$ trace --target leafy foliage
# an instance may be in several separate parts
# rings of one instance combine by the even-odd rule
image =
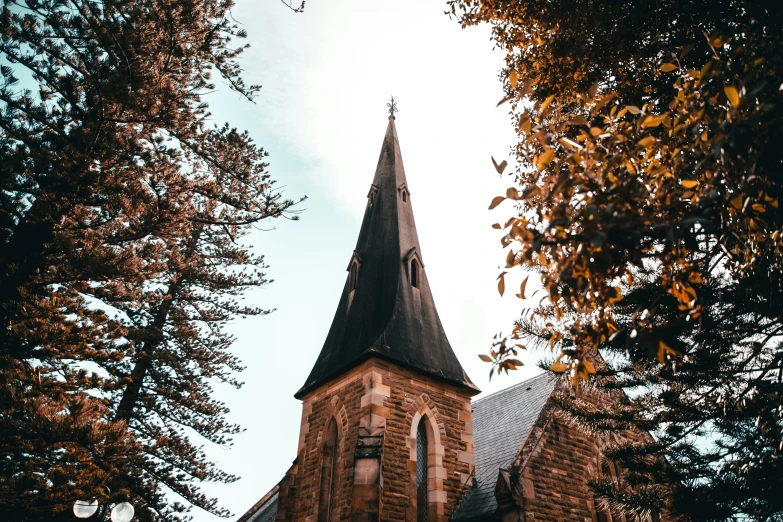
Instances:
[[[228,446],[238,427],[225,421],[226,406],[211,398],[211,385],[220,382],[239,387],[236,375],[242,365],[228,352],[232,339],[223,329],[231,318],[270,312],[238,303],[244,289],[266,284],[263,259],[250,253],[241,239],[256,222],[291,215],[293,201],[283,198],[267,171],[266,153],[245,134],[228,127],[210,127],[204,95],[214,89],[213,75],[250,100],[259,87],[244,85],[237,59],[244,48],[232,42],[245,35],[230,16],[231,0],[144,1],[28,0],[0,5],[0,431],[0,518],[18,520],[68,519],[74,500],[82,498],[133,502],[138,520],[178,520],[194,505],[222,517],[230,514],[200,490],[197,481],[235,481],[206,458],[195,437]]]
[[[547,346],[560,353],[549,369],[608,394],[623,389],[621,405],[610,409],[557,394],[557,404],[575,423],[595,432],[627,430],[655,435],[647,442],[611,443],[606,454],[629,472],[615,485],[596,483],[596,494],[616,510],[645,515],[661,509],[688,520],[773,520],[783,516],[781,497],[783,452],[783,350],[780,344],[783,253],[780,174],[783,170],[780,142],[783,111],[782,15],[757,3],[728,0],[702,5],[679,2],[476,2],[455,0],[449,4],[464,25],[490,22],[496,44],[508,53],[503,78],[519,140],[513,151],[521,165],[513,175],[515,184],[490,207],[511,199],[519,210],[503,226],[502,246],[510,249],[505,270],[521,265],[539,271],[548,298],[518,321],[511,335],[496,342],[489,357],[499,370],[520,346]]]

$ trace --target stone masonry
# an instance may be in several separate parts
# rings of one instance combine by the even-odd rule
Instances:
[[[277,520],[316,522],[318,514],[321,445],[327,423],[333,418],[337,419],[338,432],[337,461],[335,469],[337,479],[331,521],[416,521],[415,471],[416,467],[415,431],[419,421],[426,422],[429,444],[429,521],[446,522],[466,490],[473,467],[473,450],[470,400],[473,390],[460,389],[377,359],[370,359],[304,397],[297,460],[281,483]]]

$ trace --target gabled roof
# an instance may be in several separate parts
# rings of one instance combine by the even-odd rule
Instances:
[[[274,521],[276,517],[279,492],[279,483],[263,497],[242,516],[236,522],[270,522]]]
[[[554,381],[546,374],[542,374],[473,402],[472,407],[472,415],[475,467],[474,485],[468,492],[453,515],[452,520],[463,522],[488,519],[498,507],[495,496],[495,491],[500,471],[508,469],[519,453],[531,429],[538,418],[554,388]]]
[[[295,397],[301,398],[322,384],[371,357],[379,357],[461,387],[479,391],[465,373],[451,347],[439,318],[423,267],[421,249],[418,238],[394,120],[390,117],[355,250],[359,264],[356,287],[352,290],[347,278],[330,330],[317,360],[308,378]],[[411,255],[416,255],[419,263],[418,289],[411,286],[409,270]],[[403,202],[401,187],[405,188],[406,196]]]

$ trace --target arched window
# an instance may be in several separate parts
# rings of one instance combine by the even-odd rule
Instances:
[[[417,502],[417,522],[427,522],[428,518],[429,503],[428,494],[429,489],[428,478],[428,445],[425,418],[421,418],[417,429],[416,444],[416,480]]]
[[[337,443],[337,424],[333,417],[329,422],[326,429],[325,434],[321,457],[321,476],[318,515],[318,522],[331,522],[331,513],[333,509],[333,504],[336,479]]]
[[[618,481],[618,469],[615,464],[604,459],[602,459],[601,466],[601,475],[604,477],[616,482]],[[614,517],[608,509],[599,509],[596,505],[596,513],[598,522],[626,522],[624,514]]]
[[[419,263],[415,258],[411,260],[410,269],[410,279],[412,287],[419,288]]]
[[[356,261],[352,261],[349,273],[349,290],[352,291],[356,288],[356,286],[358,279],[358,264]]]

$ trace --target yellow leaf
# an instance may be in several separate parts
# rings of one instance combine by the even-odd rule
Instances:
[[[512,71],[509,75],[509,81],[512,87],[516,89],[519,79],[519,75],[517,71]]]
[[[502,196],[498,196],[494,198],[493,199],[489,207],[490,210],[493,209],[498,206],[501,202],[505,200],[506,198]]]
[[[494,229],[502,229],[502,226],[498,223],[496,223],[492,225],[493,230]]]
[[[731,199],[731,204],[738,210],[742,209],[743,203],[743,199],[741,194],[740,194]]]
[[[538,257],[538,261],[539,265],[543,266],[547,266],[547,259],[546,255],[542,252],[541,252]]]
[[[526,134],[530,134],[531,130],[531,123],[529,118],[525,118],[521,120],[520,126],[520,130]]]
[[[520,293],[515,295],[519,298],[521,299],[525,299],[525,292],[527,281],[528,283],[529,276],[527,276],[523,282],[521,284],[520,289]]]
[[[521,195],[519,199],[526,200],[533,197],[537,195],[541,192],[539,186],[532,184],[525,188]]]
[[[728,85],[724,87],[724,92],[729,100],[733,107],[738,107],[740,102],[739,94],[737,89],[734,86]]]
[[[681,180],[681,186],[687,189],[692,189],[698,186],[698,181],[692,180]]]
[[[752,205],[752,209],[757,212],[761,213],[765,213],[766,211],[765,207],[761,204],[759,203],[755,203]]]
[[[494,166],[497,172],[502,175],[503,172],[507,165],[507,161],[503,160],[499,165],[494,158],[495,157],[491,157]]]
[[[654,115],[648,115],[642,122],[642,127],[649,128],[653,128],[658,126],[663,123],[667,116],[663,115],[656,116]]]
[[[569,125],[581,125],[588,126],[588,122],[585,117],[580,115],[581,116],[577,116],[568,122]]]
[[[556,362],[551,365],[549,369],[553,372],[556,373],[564,373],[568,368],[566,364],[558,362]]]
[[[552,160],[554,156],[554,149],[549,149],[538,157],[536,161],[536,164],[539,169],[540,170],[546,167]]]
[[[675,70],[679,68],[675,64],[669,63],[664,63],[659,69],[663,72],[670,72]]]
[[[551,95],[542,103],[539,110],[542,112],[546,111],[553,101],[555,97],[554,95]]]
[[[629,112],[634,115],[640,115],[642,111],[637,106],[631,105],[629,105],[625,107],[628,111]]]
[[[589,361],[586,360],[582,363],[584,367],[588,374],[594,374],[597,372],[596,371],[593,364]]]
[[[659,344],[657,352],[657,359],[661,364],[665,364],[666,360],[666,355],[668,354],[674,356],[680,355],[678,351],[672,348],[662,341],[659,341]]]
[[[492,358],[484,354],[479,354],[480,359],[485,362],[492,362]]]
[[[506,272],[502,272],[498,278],[498,290],[500,295],[503,296],[505,288],[504,275],[505,277]]]
[[[592,127],[590,130],[590,134],[595,137],[596,136],[600,135],[602,131],[602,129],[598,127]]]
[[[640,140],[639,139],[638,145],[646,148],[654,144],[655,142],[655,138],[651,136],[648,136],[644,138]]]
[[[701,274],[698,272],[691,272],[689,275],[689,282],[698,284],[703,283],[703,279]]]
[[[512,187],[510,187],[509,189],[508,187],[506,194],[506,198],[509,199],[515,200],[519,199],[519,194],[516,188]]]
[[[511,268],[517,264],[516,256],[513,250],[510,249],[507,256],[506,263],[506,268]]]

